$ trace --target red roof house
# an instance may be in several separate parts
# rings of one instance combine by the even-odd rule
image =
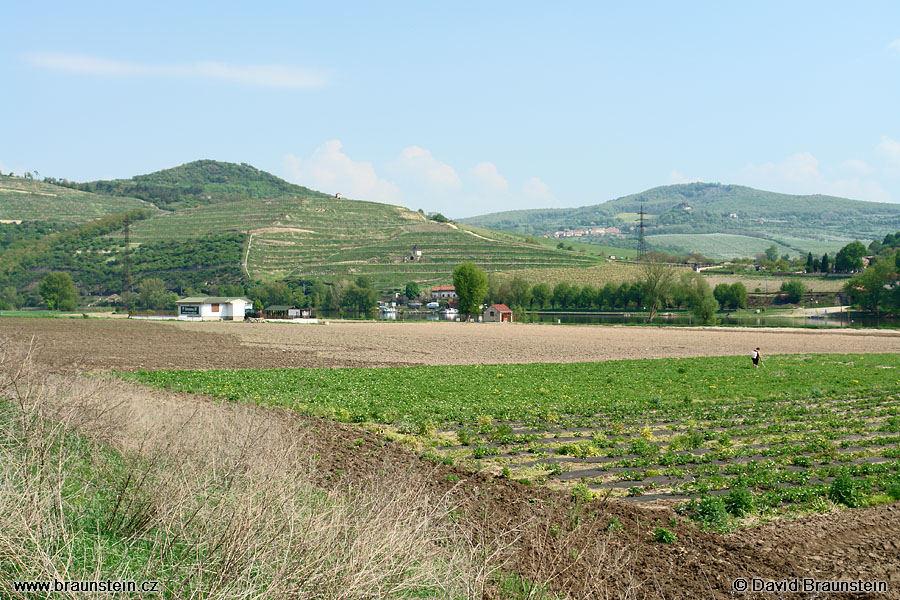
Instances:
[[[513,312],[510,308],[503,304],[494,304],[484,308],[482,319],[485,322],[513,322]]]

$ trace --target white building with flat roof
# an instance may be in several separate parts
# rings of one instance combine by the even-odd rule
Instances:
[[[178,320],[234,320],[243,321],[248,310],[252,309],[252,301],[243,297],[225,297],[200,296],[181,299],[176,302]]]

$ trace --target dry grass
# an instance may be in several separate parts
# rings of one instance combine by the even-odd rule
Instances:
[[[31,369],[28,353],[4,343],[0,363],[0,424],[0,589],[14,597],[13,580],[159,580],[169,598],[301,598],[480,597],[501,563],[498,559],[502,541],[473,539],[449,519],[451,507],[446,498],[435,500],[423,493],[424,483],[408,473],[399,476],[389,468],[363,481],[336,483],[325,490],[314,483],[315,458],[305,450],[303,428],[248,407],[150,396],[138,387],[95,377],[41,377]]]

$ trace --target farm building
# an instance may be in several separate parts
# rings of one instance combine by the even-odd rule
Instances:
[[[454,286],[434,286],[431,291],[431,298],[436,301],[443,300],[453,300],[457,298]]]
[[[513,311],[504,304],[493,304],[484,309],[482,318],[483,322],[513,322]]]
[[[243,321],[246,313],[252,306],[252,301],[243,297],[225,297],[199,296],[181,299],[176,302],[178,319],[183,320],[236,320]]]

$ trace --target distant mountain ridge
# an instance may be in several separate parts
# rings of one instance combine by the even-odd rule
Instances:
[[[619,244],[636,237],[637,214],[643,207],[646,238],[649,244],[658,248],[691,252],[711,241],[710,235],[728,234],[732,237],[716,238],[726,245],[733,245],[736,236],[769,240],[791,253],[837,249],[849,241],[881,239],[884,235],[900,230],[900,204],[876,203],[822,195],[791,195],[765,191],[743,186],[712,183],[692,183],[659,187],[599,204],[568,209],[539,209],[501,212],[461,219],[461,223],[531,235],[547,235],[565,229],[616,227],[623,231],[625,239],[619,238]],[[714,249],[712,256],[725,257],[743,255],[744,245],[749,250],[755,244],[739,244],[733,248]],[[708,236],[702,239],[689,236]]]

